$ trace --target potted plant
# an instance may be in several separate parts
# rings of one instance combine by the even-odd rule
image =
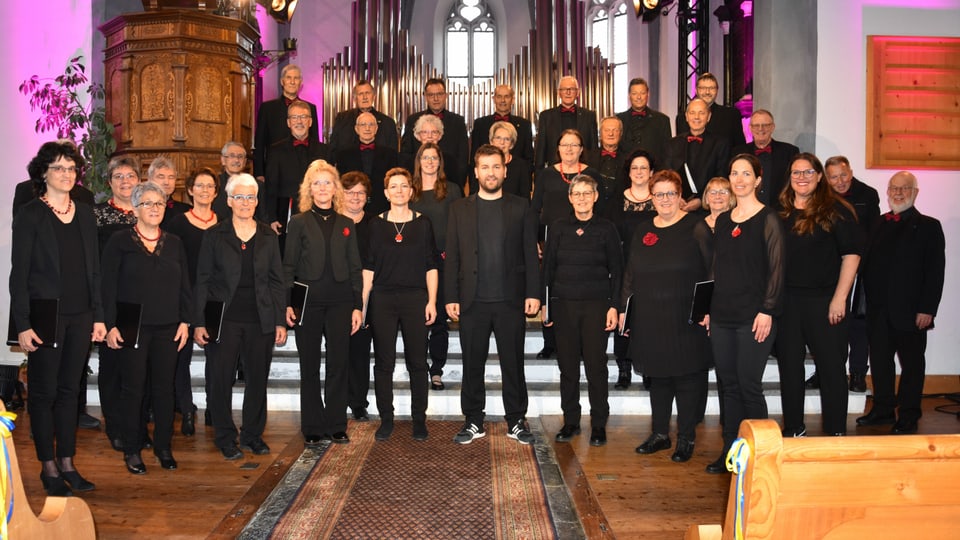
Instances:
[[[94,193],[97,201],[103,201],[107,196],[109,187],[106,175],[107,164],[116,147],[113,124],[107,120],[103,103],[105,92],[102,84],[90,82],[85,72],[85,66],[81,63],[83,56],[78,56],[71,59],[61,75],[52,78],[41,78],[35,75],[21,83],[19,91],[30,99],[31,110],[41,111],[34,128],[37,133],[56,131],[57,137],[75,141],[86,162],[81,178],[82,184]],[[84,93],[88,98],[82,100]]]

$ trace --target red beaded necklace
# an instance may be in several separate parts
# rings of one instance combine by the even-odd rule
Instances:
[[[108,200],[108,204],[113,208],[118,211],[123,213],[129,215],[133,214],[133,210],[126,210],[119,207],[115,204],[113,197],[112,197]]]
[[[204,224],[210,223],[216,216],[216,213],[211,210],[211,214],[209,218],[205,219],[201,218],[195,213],[193,208],[189,209],[189,214],[193,216],[196,219]]]
[[[60,215],[66,215],[72,210],[73,204],[73,200],[68,198],[68,204],[66,210],[62,211],[59,210],[52,205],[46,197],[41,197],[41,199],[55,214]]]
[[[135,224],[134,229],[137,234],[140,238],[146,242],[155,242],[159,240],[162,235],[162,231],[158,230],[158,235],[154,238],[150,238],[143,234]]]

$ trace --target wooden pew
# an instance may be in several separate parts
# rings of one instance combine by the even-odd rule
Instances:
[[[749,459],[743,473],[743,538],[788,540],[804,538],[855,539],[891,538],[960,539],[960,435],[869,436],[782,438],[778,424],[771,420],[745,420],[738,434],[749,443]],[[733,474],[724,525],[692,525],[684,538],[690,540],[735,539],[738,475]]]
[[[95,525],[90,508],[82,499],[75,497],[47,497],[39,517],[33,514],[27,499],[22,480],[14,442],[11,438],[2,437],[2,443],[6,448],[9,457],[11,474],[8,489],[12,494],[14,505],[14,511],[8,526],[9,538],[37,540],[43,539],[60,540],[96,539]],[[5,508],[9,508],[9,500],[0,502]],[[5,411],[2,400],[0,400],[0,412]],[[28,437],[28,433],[20,433],[19,436]]]

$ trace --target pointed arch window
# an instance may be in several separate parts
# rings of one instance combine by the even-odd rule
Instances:
[[[452,8],[446,22],[445,33],[445,67],[444,72],[448,81],[469,86],[493,80],[497,67],[497,29],[495,19],[483,0],[458,0]]]
[[[588,13],[587,20],[588,44],[592,47],[599,47],[602,54],[614,68],[614,100],[615,108],[621,108],[628,103],[628,84],[630,77],[628,70],[628,3],[624,0],[592,0],[593,5]]]

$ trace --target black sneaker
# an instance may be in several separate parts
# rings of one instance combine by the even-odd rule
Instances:
[[[237,460],[242,458],[243,454],[236,444],[230,444],[229,446],[221,447],[220,450],[223,456],[227,460]]]
[[[801,425],[794,428],[782,430],[782,438],[797,438],[806,437],[806,432],[805,425]]]
[[[818,373],[815,370],[812,375],[807,379],[804,384],[807,389],[820,389],[820,381]]]
[[[475,424],[466,422],[460,432],[456,434],[453,440],[459,444],[469,444],[474,440],[485,436],[485,432],[481,424],[480,426]]]
[[[507,433],[508,437],[516,440],[522,444],[530,444],[534,441],[534,437],[527,427],[527,426],[524,420],[520,420],[511,427]]]
[[[101,423],[99,419],[85,412],[81,412],[78,417],[78,427],[85,429],[100,429]]]
[[[256,455],[266,455],[270,453],[270,449],[266,443],[260,438],[240,444],[240,448],[251,452]]]

